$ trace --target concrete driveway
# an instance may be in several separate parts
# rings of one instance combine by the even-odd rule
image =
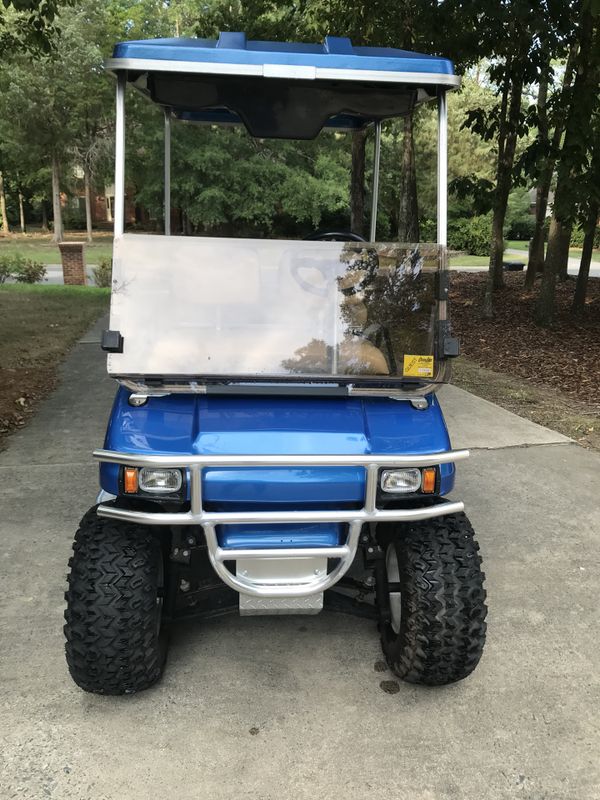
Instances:
[[[111,699],[84,694],[69,680],[63,656],[62,619],[66,566],[76,522],[94,499],[98,479],[89,451],[101,442],[113,388],[105,374],[94,331],[73,351],[63,370],[63,382],[26,430],[14,435],[0,457],[2,578],[0,677],[0,798],[115,799],[134,798],[296,800],[493,800],[497,798],[539,800],[591,800],[600,796],[598,561],[600,455],[586,451],[562,437],[452,387],[443,392],[455,445],[473,447],[472,458],[460,466],[457,494],[464,498],[480,539],[486,568],[490,610],[488,647],[478,670],[463,683],[438,690],[393,683],[394,694],[381,688],[394,677],[380,670],[381,654],[373,622],[329,613],[310,618],[225,618],[205,623],[183,623],[175,630],[167,673],[159,686],[135,696]]]

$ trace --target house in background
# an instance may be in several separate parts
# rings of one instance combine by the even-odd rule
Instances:
[[[100,229],[112,230],[114,217],[114,184],[104,186],[104,193],[91,192],[91,213],[93,226]],[[81,189],[69,197],[62,195],[62,204],[67,213],[71,211],[73,217],[77,217],[79,225],[85,227],[85,192]],[[126,224],[133,224],[143,222],[148,216],[144,211],[136,206],[133,200],[133,192],[128,192],[126,196],[125,209],[125,218]],[[83,171],[76,171],[75,177],[83,181]]]
[[[530,201],[530,205],[529,209],[531,214],[535,216],[537,194],[538,190],[536,186],[528,191]],[[552,207],[554,200],[554,190],[551,189],[549,193],[547,206],[546,213],[546,217],[550,217],[552,212]]]

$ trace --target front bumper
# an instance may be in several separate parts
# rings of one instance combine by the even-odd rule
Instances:
[[[240,593],[258,598],[300,598],[320,593],[332,587],[349,569],[356,555],[360,533],[365,523],[418,521],[463,511],[464,503],[448,501],[422,508],[382,509],[377,508],[378,475],[381,468],[420,468],[455,462],[467,458],[470,453],[466,450],[420,455],[221,455],[142,455],[101,449],[94,451],[94,457],[101,462],[140,467],[170,467],[188,470],[190,481],[190,510],[178,513],[137,511],[101,504],[97,509],[98,516],[147,525],[194,525],[203,527],[210,563],[223,582]],[[211,467],[363,467],[366,472],[366,490],[363,508],[348,510],[252,511],[214,512],[203,509],[202,490],[202,470]],[[244,524],[253,525],[262,524],[305,523],[345,523],[349,525],[346,543],[333,547],[235,549],[219,546],[216,528],[221,525]],[[225,562],[251,559],[296,559],[314,558],[335,559],[339,562],[330,572],[325,571],[303,583],[261,583],[230,571]]]

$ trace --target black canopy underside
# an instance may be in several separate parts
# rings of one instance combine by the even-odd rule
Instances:
[[[282,80],[242,76],[236,76],[235,80],[228,76],[197,74],[167,74],[158,72],[145,75],[135,85],[150,95],[153,101],[184,117],[192,113],[226,109],[232,112],[232,119],[239,117],[251,135],[260,138],[314,139],[331,118],[346,115],[357,123],[348,127],[357,127],[386,118],[400,116],[410,113],[417,102],[419,90],[406,85],[357,83],[341,81]]]

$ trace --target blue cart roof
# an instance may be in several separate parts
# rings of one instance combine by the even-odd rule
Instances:
[[[258,137],[313,139],[324,127],[359,128],[376,121],[411,113],[417,104],[433,99],[439,91],[453,88],[461,84],[449,59],[390,48],[355,47],[349,39],[329,36],[320,44],[248,41],[244,33],[220,33],[218,40],[194,39],[162,39],[124,42],[116,45],[112,58],[105,63],[108,70],[122,75],[149,98],[181,119],[219,123],[243,123],[251,135]]]
[[[109,70],[169,71],[304,79],[344,80],[406,83],[417,85],[457,86],[461,81],[454,73],[453,63],[449,59],[392,48],[354,46],[349,38],[327,36],[322,44],[252,41],[247,40],[243,32],[222,32],[217,40],[199,39],[159,39],[123,42],[115,45],[112,58],[105,64]]]

